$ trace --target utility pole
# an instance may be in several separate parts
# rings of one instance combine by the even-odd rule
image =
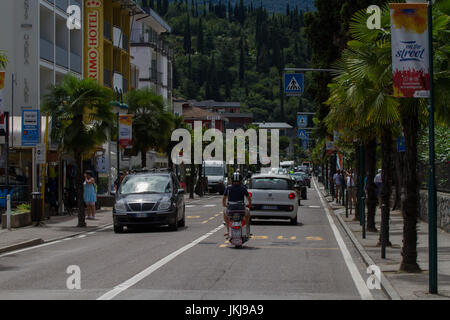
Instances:
[[[429,163],[430,167],[429,171],[428,194],[429,240],[429,292],[432,294],[438,294],[438,278],[437,235],[437,199],[435,179],[435,157],[434,124],[434,92],[433,79],[434,75],[433,60],[433,42],[432,19],[432,1],[428,0],[428,34],[430,81],[430,94],[428,112],[429,110]]]

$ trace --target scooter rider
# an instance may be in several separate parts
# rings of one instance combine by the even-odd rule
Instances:
[[[245,216],[243,220],[247,228],[249,224],[250,220],[250,216],[251,198],[248,192],[246,187],[242,183],[242,175],[238,172],[234,172],[232,178],[232,185],[228,186],[225,191],[222,201],[223,207],[227,208],[228,201],[233,202],[244,202],[244,198],[246,198],[248,202]],[[227,214],[227,210],[225,208],[224,213],[224,220],[227,227],[227,232],[224,236],[229,236],[229,219]]]

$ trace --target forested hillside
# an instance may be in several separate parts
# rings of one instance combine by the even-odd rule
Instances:
[[[286,98],[283,93],[283,71],[285,67],[307,67],[310,63],[310,51],[304,33],[304,12],[297,7],[286,6],[284,13],[270,13],[265,7],[246,6],[242,0],[234,6],[230,3],[221,2],[217,4],[207,1],[189,0],[191,1],[175,1],[171,3],[156,1],[149,1],[148,6],[153,5],[172,27],[172,33],[166,38],[175,48],[174,88],[175,96],[198,100],[211,99],[222,101],[241,101],[245,111],[253,112],[255,121],[287,121],[293,125],[295,124],[297,111],[311,111],[315,108],[306,96],[301,98],[295,97]]]

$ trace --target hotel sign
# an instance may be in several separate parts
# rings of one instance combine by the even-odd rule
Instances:
[[[85,0],[85,36],[84,34],[85,42],[85,74],[87,78],[94,79],[102,83],[103,79],[102,75],[103,55],[103,7],[102,0]]]

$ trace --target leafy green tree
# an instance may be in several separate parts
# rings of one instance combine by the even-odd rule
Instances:
[[[79,211],[78,214],[78,227],[86,227],[83,197],[83,183],[82,158],[92,153],[99,146],[107,141],[108,135],[114,127],[115,115],[110,104],[112,97],[112,91],[103,87],[95,81],[91,79],[79,79],[73,76],[66,76],[61,84],[51,87],[49,93],[45,95],[42,110],[50,116],[52,121],[51,137],[53,141],[58,143],[60,150],[68,153],[74,156],[77,169],[76,181],[77,199]]]
[[[0,69],[5,69],[8,61],[6,54],[4,51],[0,51]]]

